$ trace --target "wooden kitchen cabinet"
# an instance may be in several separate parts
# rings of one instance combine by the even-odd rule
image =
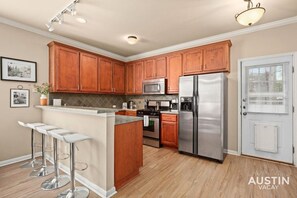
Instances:
[[[128,64],[126,66],[126,94],[134,94],[135,91],[134,86],[134,64],[132,63]]]
[[[203,52],[202,48],[197,48],[188,51],[184,53],[183,54],[183,75],[186,75],[197,74],[200,72],[202,72],[203,66]]]
[[[99,58],[99,82],[98,86],[99,88],[99,92],[104,93],[112,93],[113,91],[113,86],[112,82],[113,80],[113,76],[112,61],[108,59],[103,58]]]
[[[178,148],[178,120],[177,115],[173,114],[161,114],[161,141],[162,145],[171,147]]]
[[[204,60],[203,71],[204,73],[209,72],[216,72],[225,71],[229,72],[230,70],[230,50],[231,42],[229,41],[223,41],[225,42],[221,42],[213,44],[208,45],[203,48],[204,52],[203,58]]]
[[[178,53],[175,53],[168,56],[167,57],[167,80],[168,78],[167,87],[167,93],[170,94],[177,94],[179,91],[179,78],[182,74],[182,54]]]
[[[113,92],[117,94],[125,94],[125,65],[122,63],[118,62],[114,62],[113,65]]]
[[[132,122],[124,124],[115,125],[114,138],[114,184],[117,190],[129,182],[133,178],[139,174],[139,169],[143,164],[143,126],[142,121],[135,121],[137,122]]]
[[[137,116],[137,111],[126,110],[125,115],[128,116]]]
[[[78,51],[74,49],[66,47],[62,45],[58,45],[54,42],[50,42],[48,46],[49,46],[49,53],[50,51],[49,58],[49,79],[51,86],[51,92],[73,92],[75,93],[79,91],[80,87],[80,55]]]
[[[151,60],[146,60],[144,63],[144,78],[147,79],[151,79],[155,78],[155,60],[153,59],[149,59]]]
[[[155,63],[155,77],[158,78],[166,78],[167,76],[167,68],[166,57],[158,57],[160,58],[156,58]]]
[[[166,71],[167,71],[166,66],[166,57],[160,57],[158,58],[147,60],[144,62],[144,79],[149,79],[164,78],[167,76]]]
[[[80,53],[80,90],[83,92],[97,92],[98,90],[98,60],[97,56],[87,53]]]
[[[137,94],[142,94],[142,90],[143,74],[143,62],[138,62],[134,64],[134,93]]]

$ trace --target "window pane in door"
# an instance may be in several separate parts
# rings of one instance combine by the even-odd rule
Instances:
[[[246,95],[248,95],[246,99],[247,103],[246,107],[248,112],[261,113],[288,113],[288,97],[287,88],[288,84],[287,80],[286,75],[288,75],[288,63],[277,63],[279,64],[259,65],[246,67],[247,91]]]

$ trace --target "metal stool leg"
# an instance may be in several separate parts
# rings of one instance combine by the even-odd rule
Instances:
[[[32,128],[31,133],[31,161],[25,163],[20,166],[22,168],[35,168],[41,166],[42,163],[40,161],[36,160],[35,155],[35,150],[34,146],[35,140],[34,135],[34,131]]]
[[[83,187],[75,187],[75,147],[74,143],[70,143],[70,168],[71,184],[71,188],[61,193],[56,197],[59,198],[87,198],[89,194],[89,190],[87,188]]]
[[[48,166],[46,165],[45,148],[45,136],[46,135],[42,134],[42,162],[43,160],[42,167],[38,170],[39,169],[32,171],[34,172],[31,172],[30,176],[36,177],[40,177],[48,175],[53,173],[54,171],[54,167],[52,166]]]
[[[54,158],[54,162],[55,176],[45,181],[41,184],[41,188],[44,190],[52,190],[60,188],[66,185],[70,182],[70,180],[69,176],[65,175],[59,175],[58,158],[58,142],[56,138],[53,138],[54,152],[53,154]]]

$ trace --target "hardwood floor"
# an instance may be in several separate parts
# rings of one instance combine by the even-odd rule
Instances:
[[[227,155],[223,164],[201,158],[197,158],[179,154],[177,151],[167,148],[158,149],[146,146],[144,146],[144,165],[140,171],[140,175],[119,190],[115,197],[129,197],[133,198],[144,197],[148,198],[162,197],[166,198],[185,197],[193,198],[200,197],[212,198],[219,197],[226,197],[231,198],[236,197],[276,197],[293,198],[297,197],[297,168],[289,165],[252,158],[248,157]],[[0,197],[37,197],[54,197],[59,192],[66,188],[54,191],[42,191],[39,187],[44,178],[29,178],[30,169],[19,169],[20,163],[0,168]],[[289,185],[280,185],[274,190],[263,190],[259,189],[259,185],[247,185],[251,177],[258,177],[272,177],[277,176],[289,177]],[[98,197],[95,193],[91,192],[90,197]]]

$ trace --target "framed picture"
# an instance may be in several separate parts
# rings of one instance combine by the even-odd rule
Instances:
[[[30,93],[29,89],[11,89],[10,92],[10,107],[13,108],[29,107],[30,105]]]
[[[30,82],[37,82],[37,64],[38,63],[29,61],[16,59],[4,57],[0,57],[1,73],[1,80],[13,81]]]

